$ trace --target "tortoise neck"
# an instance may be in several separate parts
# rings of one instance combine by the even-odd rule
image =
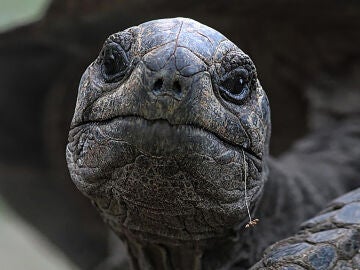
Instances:
[[[234,251],[237,250],[238,244],[238,240],[233,237],[223,237],[225,238],[213,239],[201,243],[196,241],[184,244],[170,245],[161,243],[146,243],[137,241],[133,239],[128,239],[126,240],[130,262],[130,269],[135,270],[206,270],[229,269],[234,261]]]
[[[142,243],[132,240],[127,242],[131,268],[133,270],[202,270],[202,260],[203,250],[197,247],[181,246],[174,246],[152,243]]]

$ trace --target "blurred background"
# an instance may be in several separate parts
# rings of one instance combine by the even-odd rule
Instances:
[[[251,56],[257,67],[261,83],[268,93],[272,110],[272,130],[271,153],[275,156],[281,155],[297,140],[312,130],[360,113],[360,1],[331,1],[327,0],[301,1],[293,0],[213,1],[117,0],[26,0],[0,0],[0,269],[94,269],[109,256],[109,233],[88,200],[77,191],[71,181],[67,170],[64,152],[69,124],[73,113],[79,80],[86,67],[97,55],[106,37],[112,33],[152,19],[179,16],[192,18],[210,26],[221,32]]]

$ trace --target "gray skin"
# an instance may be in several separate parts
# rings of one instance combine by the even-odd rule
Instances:
[[[354,131],[358,132],[359,123],[350,121],[331,129],[331,134],[326,130],[306,137],[301,144],[279,160],[270,159],[268,152],[270,133],[270,110],[266,95],[259,82],[254,64],[248,56],[219,32],[190,19],[176,18],[151,21],[115,34],[107,39],[98,57],[88,68],[81,79],[76,107],[72,123],[66,152],[69,171],[74,182],[81,192],[91,199],[105,221],[127,245],[131,269],[207,269],[247,269],[261,259],[252,269],[262,269],[286,267],[304,267],[308,269],[328,269],[343,261],[355,261],[348,269],[356,269],[356,254],[359,248],[359,220],[346,216],[334,226],[343,227],[345,236],[331,230],[331,226],[310,225],[291,238],[281,241],[280,257],[273,254],[280,246],[273,246],[263,253],[269,245],[296,232],[299,224],[324,207],[328,201],[350,189],[355,168],[353,160],[360,155],[360,151],[349,151]],[[329,244],[335,252],[319,248],[307,249],[306,245],[294,248],[291,244],[310,242],[302,236],[330,229],[329,235],[337,233],[341,239],[347,238],[354,242],[346,256],[338,256],[339,247]],[[318,254],[317,258],[331,258],[327,268],[318,268],[298,262],[303,254]],[[261,221],[253,228],[245,228],[248,218],[246,203]],[[346,202],[344,208],[357,201],[355,215],[359,215],[360,188],[352,196],[353,202]],[[337,162],[333,151],[344,156],[339,167],[333,165]],[[293,255],[284,260],[281,254],[288,252]],[[335,144],[341,134],[344,143]]]

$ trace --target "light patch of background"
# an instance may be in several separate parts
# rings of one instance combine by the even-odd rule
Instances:
[[[5,270],[76,270],[76,267],[69,262],[63,254],[53,246],[35,230],[25,223],[5,206],[4,202],[0,201],[0,269]]]
[[[3,31],[7,29],[25,24],[32,21],[38,20],[45,12],[49,2],[48,0],[0,0],[0,31]]]

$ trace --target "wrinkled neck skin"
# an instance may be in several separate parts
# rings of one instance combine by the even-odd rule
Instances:
[[[148,270],[152,269],[161,270],[173,270],[177,269],[181,270],[220,269],[229,269],[229,264],[231,263],[233,248],[236,243],[230,236],[220,239],[214,239],[206,241],[198,241],[190,242],[179,245],[148,243],[140,242],[130,237],[125,239],[128,249],[131,269],[138,270]]]
[[[261,221],[256,226],[249,228],[244,228],[248,220],[222,237],[201,242],[196,241],[181,245],[168,245],[152,243],[145,243],[137,240],[130,234],[121,237],[127,245],[132,269],[139,270],[176,270],[214,270],[249,269],[261,256],[266,248],[271,244],[298,231],[300,224],[318,212],[332,199],[343,193],[351,188],[352,178],[344,175],[350,172],[356,173],[349,157],[348,162],[344,163],[343,178],[334,171],[332,164],[327,162],[327,158],[332,158],[332,154],[319,160],[309,151],[309,160],[304,160],[299,153],[300,149],[296,149],[277,160],[268,157],[269,175],[264,187],[263,193],[253,208],[253,218],[257,218]],[[331,178],[319,178],[317,174],[310,171],[302,172],[303,166],[310,166],[315,160],[328,168],[331,173]],[[298,170],[288,171],[287,167],[295,162],[300,165]],[[314,137],[310,136],[299,142],[313,141]],[[350,143],[344,135],[344,145]],[[306,153],[306,149],[301,149],[302,154]],[[325,143],[331,143],[332,137]]]
[[[248,269],[256,260],[255,254],[252,249],[253,247],[251,229],[245,229],[245,223],[241,227],[232,229],[226,234],[221,237],[198,241],[188,241],[184,243],[160,243],[140,240],[130,232],[122,232],[121,238],[127,247],[129,257],[130,269],[137,270],[206,270],[231,269],[236,262],[239,262],[242,268],[240,269]],[[264,248],[269,244],[269,240],[262,243]]]

